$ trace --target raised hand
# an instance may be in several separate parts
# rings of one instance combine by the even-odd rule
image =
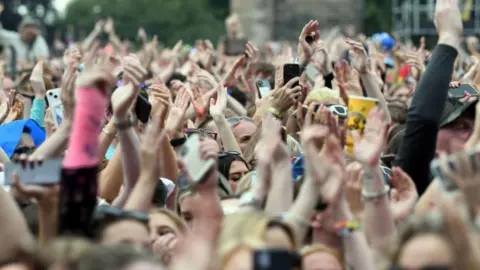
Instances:
[[[184,134],[183,133],[183,123],[185,119],[185,115],[191,100],[186,88],[182,87],[178,92],[174,102],[169,111],[168,117],[166,121],[165,128],[171,139],[179,138],[183,138]]]
[[[316,66],[323,75],[327,75],[331,70],[331,63],[328,51],[327,50],[325,42],[321,40],[319,40],[316,45],[315,50],[316,54],[314,57]]]
[[[231,85],[229,84],[235,81],[235,75],[238,69],[245,63],[246,59],[247,58],[243,55],[237,59],[231,68],[227,72],[222,82],[223,85],[226,86]]]
[[[454,154],[456,167],[454,171],[449,164],[448,159],[445,153],[441,154],[440,158],[442,162],[441,164],[442,172],[447,178],[458,186],[462,191],[469,206],[478,213],[478,210],[480,210],[480,199],[477,192],[480,192],[480,184],[478,180],[480,179],[480,170],[476,169],[476,165],[480,164],[480,155],[477,150],[474,160],[470,159],[467,152],[461,152]]]
[[[210,114],[213,118],[222,117],[224,116],[224,112],[226,108],[227,104],[227,97],[228,93],[227,92],[227,88],[222,86],[223,85],[217,85],[217,97],[216,102],[212,97],[210,100],[210,106],[209,110]]]
[[[459,7],[459,0],[438,0],[435,7],[434,22],[439,38],[438,43],[443,43],[457,48],[463,33],[463,24],[461,19],[461,15]]]
[[[368,119],[364,131],[363,138],[361,138],[361,134],[355,131],[353,132],[354,146],[354,151],[356,160],[366,166],[371,167],[378,165],[382,151],[383,151],[386,141],[386,137],[387,125],[385,121],[385,113],[377,108],[375,108],[370,111]]]
[[[391,186],[392,184],[390,207],[391,205],[392,214],[394,218],[397,223],[404,220],[406,218],[411,214],[419,196],[416,188],[415,184],[408,174],[403,171],[400,167],[394,167],[392,170],[393,174],[390,180]]]
[[[290,158],[290,153],[288,148],[286,144],[282,141],[281,136],[281,123],[272,116],[268,115],[263,119],[262,126],[262,144],[265,145],[261,154],[260,151],[256,151],[257,155],[257,162],[265,162],[267,158],[271,160],[276,162],[285,160]]]
[[[258,48],[252,43],[249,40],[246,45],[246,48],[245,53],[247,56],[246,63],[247,61],[247,66],[244,73],[246,78],[249,79],[251,73],[252,73],[254,65],[260,60],[260,52]]]
[[[351,64],[354,69],[361,74],[368,72],[370,67],[368,64],[369,58],[365,49],[361,43],[359,42],[354,41],[350,39],[346,39],[346,43],[350,45],[350,50]]]
[[[168,107],[170,105],[171,101],[171,97],[170,90],[162,83],[158,84],[153,84],[149,87],[150,91],[150,95],[149,96],[150,102],[156,107],[161,104]]]
[[[44,72],[43,61],[38,61],[34,67],[30,77],[30,83],[34,91],[36,99],[44,99],[46,91],[44,82],[43,78]]]
[[[362,199],[361,192],[363,184],[363,167],[360,163],[356,162],[351,162],[353,163],[348,164],[346,168],[345,196],[346,199],[353,213],[358,219],[362,219],[361,218],[363,214],[364,205]]]
[[[302,66],[306,66],[309,62],[313,54],[315,46],[316,41],[319,39],[320,33],[318,28],[320,23],[316,20],[310,20],[303,28],[298,40],[299,42],[299,46],[301,53],[302,51],[300,58],[300,62]],[[311,36],[312,38],[312,42],[310,45],[307,41],[307,36]]]
[[[100,90],[106,97],[110,88],[114,86],[116,82],[116,78],[111,74],[111,69],[106,65],[101,65],[82,72],[77,81],[77,87],[96,88]]]
[[[73,65],[69,65],[65,70],[62,80],[61,85],[61,89],[60,96],[66,117],[71,119],[73,117],[73,113],[75,106],[75,89],[76,85],[75,85],[77,77],[76,67]]]
[[[292,105],[297,104],[297,100],[298,100],[302,94],[302,86],[291,87],[300,80],[296,77],[288,81],[285,85],[274,91],[272,95],[273,99],[271,104],[273,108],[280,112],[284,112],[288,110]]]
[[[139,87],[141,83],[146,76],[147,72],[141,65],[138,59],[130,58],[126,57],[124,65],[124,84],[115,91],[112,95],[111,100],[112,104],[113,112],[115,116],[118,120],[124,120],[136,100],[138,93],[140,89]]]

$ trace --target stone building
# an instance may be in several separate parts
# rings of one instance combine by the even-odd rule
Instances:
[[[294,40],[305,23],[310,19],[318,19],[322,29],[328,29],[334,26],[344,26],[351,23],[361,29],[363,9],[363,0],[230,0],[231,11],[237,13],[240,17],[245,30],[248,34],[249,38],[255,42],[260,43],[267,40]]]

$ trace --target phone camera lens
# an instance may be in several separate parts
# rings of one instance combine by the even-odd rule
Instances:
[[[51,96],[54,94],[51,92],[47,93]]]
[[[59,97],[56,95],[54,95],[55,100],[57,98]]]

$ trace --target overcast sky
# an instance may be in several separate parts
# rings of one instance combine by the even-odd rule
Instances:
[[[61,12],[65,12],[64,11],[68,3],[72,1],[73,0],[54,0],[53,2],[55,7]]]

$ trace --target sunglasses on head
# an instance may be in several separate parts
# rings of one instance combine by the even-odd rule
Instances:
[[[217,138],[217,133],[213,131],[204,129],[197,129],[187,128],[189,129],[185,129],[184,132],[186,135],[188,137],[193,134],[198,134],[201,136],[207,136],[213,138],[215,141]]]
[[[334,114],[338,116],[340,117],[338,118],[344,119],[348,117],[348,110],[346,106],[340,105],[327,105],[328,110]]]
[[[245,116],[241,116],[239,117],[232,117],[227,119],[228,123],[232,126],[236,125],[241,121],[243,120],[249,122],[254,123],[254,120],[252,118]]]

